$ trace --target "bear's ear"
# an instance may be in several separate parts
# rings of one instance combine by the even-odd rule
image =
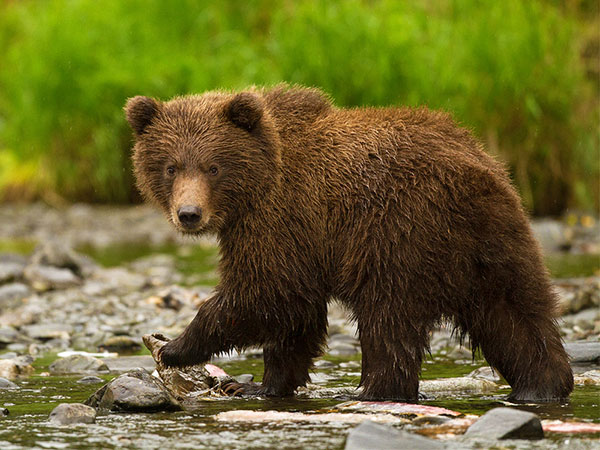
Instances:
[[[150,124],[157,113],[159,108],[159,105],[157,101],[151,98],[143,96],[136,96],[128,100],[125,107],[126,118],[130,125],[137,135],[141,135],[149,124]]]
[[[254,94],[247,92],[243,92],[236,95],[225,107],[225,113],[228,119],[232,121],[237,126],[250,132],[255,129],[263,115],[263,107],[259,98]]]

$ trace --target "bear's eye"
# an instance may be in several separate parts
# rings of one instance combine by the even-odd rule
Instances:
[[[170,176],[171,176],[175,175],[176,171],[176,170],[175,166],[169,166],[168,168],[167,166],[166,173]]]
[[[210,175],[214,176],[218,174],[218,168],[215,166],[211,166],[209,169],[209,171]]]

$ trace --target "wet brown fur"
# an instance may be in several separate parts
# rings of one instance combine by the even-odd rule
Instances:
[[[239,94],[220,92],[179,98],[163,103],[143,97],[131,98],[126,107],[127,117],[136,134],[134,165],[140,190],[149,199],[159,204],[178,227],[176,209],[188,201],[202,208],[202,224],[192,233],[215,232],[221,245],[220,282],[213,297],[199,307],[198,314],[182,334],[165,347],[161,357],[168,365],[190,365],[208,360],[214,354],[258,345],[264,348],[265,371],[261,393],[269,395],[289,395],[309,380],[309,368],[326,344],[328,300],[337,299],[347,306],[359,327],[362,356],[362,398],[417,401],[421,361],[432,329],[443,320],[452,322],[511,384],[513,400],[547,401],[567,398],[573,387],[572,373],[556,326],[557,301],[518,196],[501,164],[487,155],[468,131],[455,125],[448,115],[423,108],[340,109],[333,106],[319,90],[279,85],[271,89],[253,89]],[[174,177],[164,173],[168,165],[177,167]]]

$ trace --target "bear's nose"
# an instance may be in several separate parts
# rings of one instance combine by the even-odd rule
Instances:
[[[180,207],[177,213],[179,221],[186,228],[193,228],[199,224],[202,214],[201,208],[195,206],[189,205],[185,205]]]

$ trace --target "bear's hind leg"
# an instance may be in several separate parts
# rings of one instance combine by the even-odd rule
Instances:
[[[573,377],[568,358],[561,341],[557,325],[552,315],[543,307],[540,311],[520,310],[513,304],[502,301],[497,303],[485,313],[486,320],[469,333],[474,345],[480,347],[488,363],[499,371],[513,389],[509,400],[523,402],[528,401],[539,402],[566,400],[573,388]],[[546,304],[553,304],[552,295],[549,291]]]

